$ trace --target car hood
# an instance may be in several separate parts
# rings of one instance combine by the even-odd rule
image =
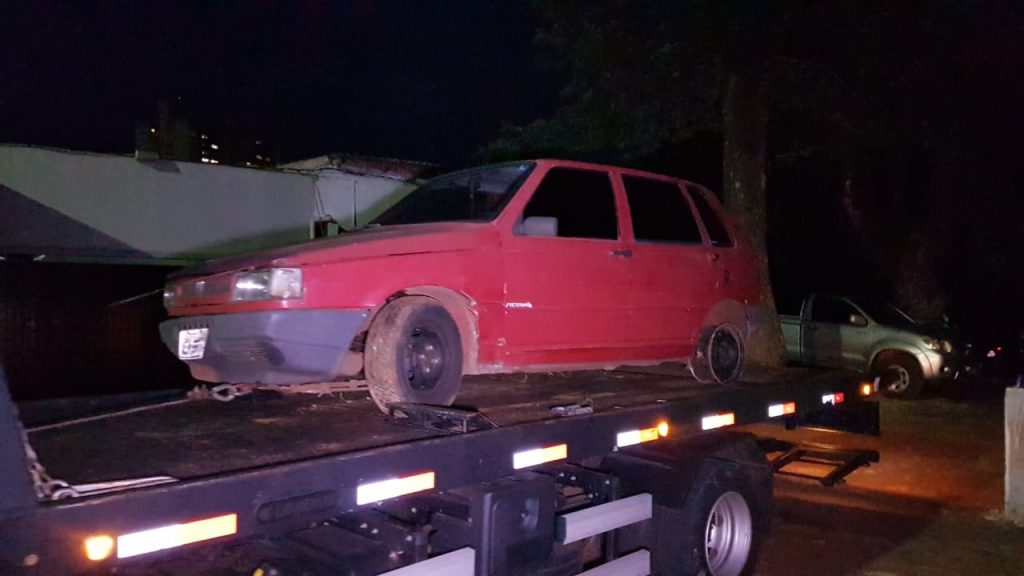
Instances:
[[[214,260],[181,269],[169,275],[171,279],[189,276],[201,276],[265,266],[296,266],[327,263],[343,260],[407,254],[459,251],[478,248],[495,240],[497,233],[493,223],[459,223],[432,223],[368,228],[332,237],[274,249]]]

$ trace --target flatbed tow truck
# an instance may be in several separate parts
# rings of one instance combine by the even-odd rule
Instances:
[[[668,368],[619,371],[467,377],[454,408],[395,404],[386,416],[370,400],[258,392],[226,402],[178,399],[119,413],[33,427],[23,427],[0,371],[0,573],[25,575],[102,574],[391,575],[590,575],[702,574],[734,576],[751,572],[770,517],[772,474],[801,459],[832,466],[821,482],[828,484],[879,458],[876,452],[792,445],[734,430],[737,426],[773,420],[789,426],[808,425],[866,434],[879,433],[876,387],[848,373],[800,369],[755,373],[736,385],[702,384]]]

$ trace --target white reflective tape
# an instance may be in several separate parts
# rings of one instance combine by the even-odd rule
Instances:
[[[117,558],[126,558],[230,535],[237,533],[237,514],[228,514],[222,516],[181,524],[176,524],[118,536],[117,541]]]
[[[432,489],[435,485],[435,474],[432,470],[418,474],[401,478],[394,478],[361,485],[357,487],[356,501],[358,505],[382,501],[401,496]]]
[[[731,413],[725,413],[704,417],[702,420],[702,430],[708,430],[721,427],[728,426],[735,424],[735,414],[730,412]]]
[[[658,427],[623,432],[618,434],[616,443],[618,447],[624,447],[654,440],[656,440],[661,437]]]
[[[567,444],[559,444],[553,446],[523,451],[513,454],[513,465],[514,469],[520,469],[567,458]]]
[[[788,402],[788,403],[769,405],[768,412],[768,416],[771,418],[789,414],[795,414],[796,406],[794,402]]]
[[[467,547],[384,573],[378,576],[475,576],[475,552],[473,548]]]
[[[639,550],[632,553],[582,573],[578,576],[648,576],[650,573],[650,553],[646,550]]]

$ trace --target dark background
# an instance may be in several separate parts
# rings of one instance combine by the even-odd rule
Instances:
[[[1024,327],[1022,180],[1024,77],[1024,4],[1009,1],[887,2],[646,2],[400,1],[99,1],[8,0],[0,4],[0,142],[131,154],[136,122],[153,120],[161,99],[194,124],[263,137],[283,162],[339,151],[434,162],[448,169],[503,158],[545,155],[586,159],[653,169],[722,188],[722,69],[757,61],[765,70],[767,222],[773,284],[781,312],[790,312],[805,292],[814,290],[886,297],[932,323],[949,312],[965,338],[988,343],[1016,340]],[[61,348],[49,349],[51,359],[98,333],[91,329],[115,300],[158,287],[163,269],[52,268],[0,265],[5,319],[15,318],[11,302],[35,302],[45,320],[21,318],[16,326],[53,322],[72,304],[60,301],[62,273],[71,273],[86,296]],[[160,313],[154,299],[136,311],[146,318]],[[68,379],[89,371],[78,365],[60,368]],[[31,352],[8,339],[5,356]],[[60,305],[46,309],[47,293]]]

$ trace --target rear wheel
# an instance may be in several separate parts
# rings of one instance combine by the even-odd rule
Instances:
[[[727,470],[730,466],[725,464],[703,482],[694,485],[691,494],[682,510],[667,514],[664,508],[659,510],[663,519],[660,527],[677,535],[666,540],[658,539],[659,546],[665,545],[665,549],[658,551],[657,565],[661,573],[676,576],[746,576],[753,571],[767,524],[766,509],[758,503],[770,498],[770,494],[760,494],[751,479],[740,469]]]
[[[422,296],[409,296],[393,300],[380,311],[370,327],[365,348],[365,370],[371,397],[382,411],[387,412],[389,404],[405,402],[447,406],[452,403],[460,387],[462,374],[462,350],[458,327],[445,308],[434,299]]]
[[[896,352],[882,352],[875,361],[873,371],[874,375],[879,378],[879,389],[888,396],[899,399],[914,399],[920,395],[924,386],[924,379],[922,371],[917,361],[908,354]]]
[[[689,363],[691,372],[696,379],[702,382],[709,382],[714,381],[724,383],[735,381],[740,377],[745,359],[745,352],[742,338],[736,328],[729,324],[722,324],[702,329],[694,354]]]

